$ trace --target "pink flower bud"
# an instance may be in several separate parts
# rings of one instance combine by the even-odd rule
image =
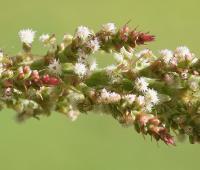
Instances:
[[[24,74],[26,74],[30,72],[31,70],[29,66],[24,66],[23,69]]]

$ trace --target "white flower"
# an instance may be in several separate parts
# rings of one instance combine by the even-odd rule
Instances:
[[[116,27],[114,23],[106,23],[108,24],[104,24],[102,27],[102,30],[106,32],[115,33],[116,29]]]
[[[151,112],[153,107],[153,104],[151,103],[147,103],[144,107],[144,111]]]
[[[70,106],[70,109],[68,113],[67,112],[67,116],[72,120],[70,121],[75,121],[78,117],[80,114],[81,113],[77,110],[72,108],[74,107]]]
[[[123,55],[119,53],[114,53],[114,57],[118,63],[122,63],[124,59]]]
[[[97,38],[93,39],[95,40],[90,40],[87,45],[88,45],[88,46],[92,51],[92,53],[94,53],[99,50],[100,47],[99,42]]]
[[[187,48],[189,47],[183,46],[179,47],[177,47],[174,53],[175,53],[176,56],[183,57],[190,56],[191,54],[189,49]]]
[[[173,52],[171,50],[165,49],[163,50],[161,50],[160,53],[161,56],[164,62],[164,63],[168,64],[172,61],[173,57]]]
[[[62,68],[60,63],[59,60],[54,59],[53,62],[50,63],[48,67],[48,68],[52,73],[59,74],[59,76],[62,72]]]
[[[156,91],[152,89],[148,89],[145,93],[145,99],[147,103],[157,104],[159,101],[158,95],[157,91]]]
[[[131,48],[131,52],[127,51],[124,46],[120,49],[120,53],[125,57],[129,59],[131,59],[131,58],[133,55],[134,50]]]
[[[145,57],[153,55],[152,51],[148,49],[145,49],[135,54],[136,57],[138,58]]]
[[[112,92],[107,91],[105,88],[101,90],[99,100],[98,98],[98,102],[103,103],[114,103],[119,101],[120,99],[121,101],[121,97],[118,93]]]
[[[90,71],[92,71],[96,70],[97,66],[97,64],[96,60],[93,60],[90,65]]]
[[[31,29],[24,29],[20,31],[19,34],[19,35],[21,42],[28,44],[31,44],[33,42],[35,35],[35,31],[34,31]]]
[[[86,65],[82,63],[76,63],[74,68],[74,72],[81,77],[85,75],[86,75],[87,71]]]
[[[42,43],[46,44],[48,41],[50,37],[49,34],[44,34],[40,36],[39,39]]]
[[[88,36],[92,34],[91,32],[87,27],[83,26],[79,26],[76,31],[75,36],[76,37],[77,37],[84,40],[87,38],[88,38]]]
[[[128,94],[128,95],[123,96],[123,99],[129,103],[129,104],[133,104],[133,103],[136,99],[136,95],[132,94]]]
[[[138,105],[143,106],[145,105],[145,97],[140,95],[137,97],[136,98],[136,102]]]
[[[117,68],[116,65],[112,64],[112,65],[107,66],[105,69],[108,74],[110,74]]]
[[[143,92],[147,91],[149,83],[147,82],[146,81],[144,77],[139,77],[141,78],[137,78],[135,82],[136,89],[139,91]]]
[[[177,58],[175,57],[173,57],[170,62],[172,64],[176,66],[177,66],[178,62]]]

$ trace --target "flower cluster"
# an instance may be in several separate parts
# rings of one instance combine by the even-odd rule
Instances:
[[[175,145],[175,139],[169,132],[173,130],[179,139],[188,135],[191,143],[200,142],[200,60],[185,46],[178,47],[173,51],[167,49],[161,50],[157,56],[149,49],[145,49],[137,52],[136,47],[147,43],[153,41],[155,37],[147,33],[140,32],[135,29],[131,29],[127,24],[118,29],[114,23],[107,23],[96,33],[87,27],[83,26],[79,26],[73,35],[65,34],[61,43],[57,45],[57,40],[55,35],[45,34],[39,36],[39,40],[48,50],[47,54],[39,56],[32,54],[31,50],[33,41],[35,40],[36,32],[31,29],[24,29],[19,32],[19,37],[22,43],[23,51],[15,56],[10,56],[0,50],[0,108],[8,107],[14,109],[17,113],[17,121],[23,121],[31,117],[39,119],[41,115],[49,116],[52,112],[56,111],[69,117],[72,121],[76,120],[81,113],[86,113],[92,111],[99,111],[110,115],[117,120],[124,126],[133,126],[137,132],[153,137],[156,141],[161,140],[168,145]],[[113,54],[114,64],[106,66],[105,68],[99,68],[96,60],[89,57],[98,51],[102,51]]]

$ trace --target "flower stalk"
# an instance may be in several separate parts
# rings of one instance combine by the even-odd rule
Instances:
[[[55,35],[44,34],[39,37],[40,42],[49,50],[45,55],[37,56],[31,53],[32,43],[35,37],[35,31],[29,29],[20,31],[19,34],[23,48],[23,52],[14,56],[10,56],[1,51],[0,54],[0,88],[1,92],[0,101],[0,108],[8,107],[14,109],[17,113],[17,121],[23,121],[31,117],[39,119],[42,114],[48,116],[55,111],[61,113],[69,117],[72,121],[76,120],[81,113],[86,113],[92,111],[108,114],[115,118],[124,126],[133,126],[138,133],[145,135],[149,135],[157,141],[161,140],[168,145],[175,145],[175,138],[170,134],[173,130],[177,136],[188,136],[191,143],[200,143],[200,60],[185,46],[179,47],[173,51],[167,49],[161,50],[157,56],[150,49],[145,49],[139,52],[135,52],[137,46],[142,45],[153,41],[155,37],[147,33],[140,32],[135,29],[131,29],[127,24],[121,28],[117,29],[114,23],[109,23],[102,26],[100,30],[95,33],[87,27],[83,26],[78,27],[74,35],[65,34],[61,43],[57,45]],[[96,61],[89,57],[98,51],[102,51],[113,54],[115,60],[114,64],[100,69]]]

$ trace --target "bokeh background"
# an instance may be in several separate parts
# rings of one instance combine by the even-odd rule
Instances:
[[[15,112],[10,110],[4,110],[0,112],[0,169],[5,170],[107,170],[177,170],[200,169],[199,163],[200,145],[190,145],[187,141],[183,143],[178,143],[176,147],[169,147],[161,143],[151,142],[150,138],[143,139],[141,135],[136,134],[132,128],[122,128],[115,120],[108,116],[103,116],[95,114],[83,115],[75,122],[71,122],[65,117],[54,112],[50,118],[43,117],[40,121],[31,119],[22,124],[15,123]],[[25,28],[32,28],[37,31],[37,35],[44,33],[56,33],[57,37],[61,40],[63,33],[69,32],[73,34],[75,28],[79,25],[86,25],[97,31],[103,23],[114,22],[120,26],[131,20],[130,25],[144,31],[150,31],[157,36],[156,41],[148,46],[156,52],[160,49],[167,48],[173,49],[177,46],[182,45],[186,45],[198,55],[200,52],[199,44],[200,14],[199,8],[200,4],[200,0],[169,0],[165,1],[159,0],[102,0],[98,1],[92,0],[16,0],[0,0],[0,47],[10,54],[16,53],[20,51],[20,44],[17,34],[20,29]],[[107,55],[104,56],[96,54],[101,67],[113,61],[112,57]],[[37,53],[45,53],[39,42],[34,42],[34,51]]]

